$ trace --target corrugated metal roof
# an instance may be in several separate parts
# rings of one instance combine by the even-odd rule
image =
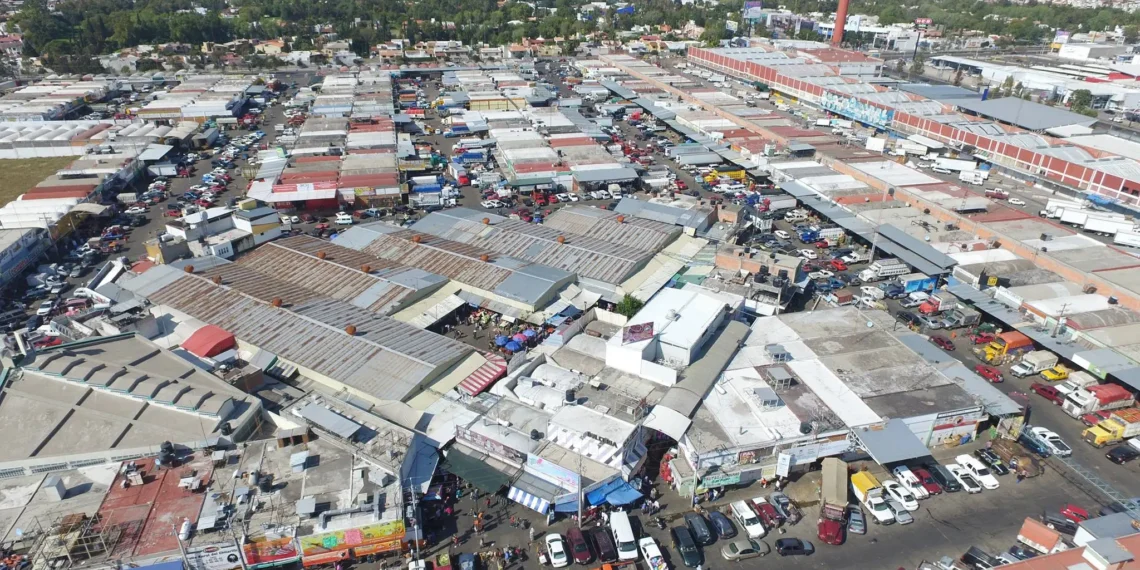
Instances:
[[[632,247],[643,250],[656,252],[675,239],[682,231],[675,225],[649,219],[625,216],[598,208],[572,206],[558,210],[544,220],[543,225],[560,231],[591,236],[609,242]],[[619,215],[623,217],[623,222],[618,222]]]
[[[510,271],[480,260],[480,256],[485,254],[493,259],[497,254],[492,251],[481,249],[431,235],[407,230],[401,230],[391,234],[377,234],[370,243],[363,246],[362,251],[386,260],[396,261],[446,276],[451,279],[470,286],[486,290],[493,290],[510,275]],[[413,236],[420,236],[420,243],[413,243]]]
[[[657,405],[669,408],[686,417],[691,418],[720,375],[736,353],[750,330],[748,326],[736,321],[729,323],[709,347],[703,356],[686,369],[682,379],[667,391]]]
[[[388,318],[365,313],[353,305],[326,299],[314,299],[290,309],[275,308],[229,287],[217,285],[202,277],[159,266],[143,275],[168,273],[173,279],[154,280],[169,283],[148,296],[153,303],[169,306],[179,311],[232,332],[238,339],[381,399],[403,400],[419,392],[421,383],[435,376],[440,368],[448,366],[470,352],[471,348],[448,338]],[[343,330],[349,323],[357,327],[357,335],[349,336]]]
[[[305,419],[343,439],[351,439],[361,427],[361,425],[341,415],[326,409],[315,403],[311,403],[297,411]]]
[[[506,220],[492,224],[468,221],[463,215],[451,215],[455,210],[433,213],[413,225],[414,230],[428,232],[447,239],[572,272],[582,277],[594,279],[609,283],[619,283],[645,264],[652,255],[648,252],[583,235],[569,236],[559,230],[516,220]],[[563,244],[558,241],[559,237],[565,238]]]

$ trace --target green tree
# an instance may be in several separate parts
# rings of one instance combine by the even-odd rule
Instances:
[[[905,72],[906,68],[906,61],[903,59],[898,59],[895,64],[895,68],[896,72],[901,73]]]
[[[1072,92],[1069,99],[1070,108],[1075,112],[1082,112],[1079,110],[1090,108],[1092,103],[1092,94],[1090,90],[1084,89],[1080,89]]]
[[[1009,97],[1012,93],[1014,84],[1014,79],[1012,75],[1006,77],[1002,84],[999,87],[997,95]]]
[[[921,76],[925,70],[923,57],[920,55],[913,59],[910,66],[909,71],[912,76]]]
[[[962,70],[958,68],[955,72],[953,76],[952,83],[955,86],[960,86],[962,82],[964,74]]]
[[[615,312],[632,319],[644,305],[642,301],[627,293],[615,307]]]
[[[1135,44],[1139,38],[1140,40],[1140,28],[1136,25],[1129,25],[1122,28],[1123,35],[1123,40],[1125,44]]]

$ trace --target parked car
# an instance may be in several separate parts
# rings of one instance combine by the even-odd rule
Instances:
[[[900,504],[908,511],[914,511],[918,510],[919,506],[918,502],[913,493],[894,480],[888,479],[882,482],[882,487],[888,498]]]
[[[1002,383],[1004,380],[1001,370],[995,367],[983,364],[979,364],[975,366],[975,372],[991,383]]]
[[[952,351],[955,349],[954,343],[948,338],[944,336],[940,335],[931,335],[930,341],[943,350]]]
[[[866,519],[860,506],[856,504],[849,504],[847,508],[847,529],[848,533],[857,534],[866,534],[867,529],[866,524]]]
[[[1041,514],[1041,522],[1051,529],[1065,534],[1074,535],[1078,529],[1078,525],[1057,511],[1047,511]]]
[[[1060,514],[1069,520],[1077,524],[1089,520],[1090,516],[1086,509],[1070,503],[1063,506],[1059,509]]]
[[[558,534],[552,533],[545,536],[544,541],[551,565],[555,568],[565,567],[570,565],[570,559],[563,538]]]
[[[683,518],[691,534],[698,545],[705,546],[712,544],[716,538],[705,519],[700,514],[694,513],[686,513]]]
[[[962,454],[956,457],[956,462],[974,478],[984,489],[997,489],[1000,485],[997,479],[989,469],[974,457],[967,454]]]
[[[569,549],[573,558],[576,563],[585,565],[590,563],[594,559],[589,546],[582,531],[575,526],[571,526],[567,532],[566,539],[569,544]]]
[[[979,493],[982,491],[982,487],[979,483],[962,465],[951,464],[944,466],[947,470],[955,479],[962,489],[971,494]]]
[[[612,562],[618,560],[618,555],[612,537],[609,530],[603,527],[596,527],[589,530],[587,534],[594,551],[597,555],[599,562]]]
[[[683,526],[679,526],[671,529],[672,540],[684,566],[691,568],[695,568],[701,565],[703,561],[701,553],[698,548],[696,543],[687,527]]]
[[[731,542],[722,547],[721,552],[723,558],[727,561],[737,561],[766,556],[770,551],[768,544],[763,541],[755,539],[742,538]]]
[[[920,483],[930,496],[941,494],[943,491],[943,486],[933,477],[931,472],[923,468],[916,468],[911,471],[918,479]]]
[[[42,301],[38,307],[36,311],[36,316],[45,317],[51,315],[55,308],[55,301],[48,300],[50,301]]]
[[[1014,545],[1009,548],[1008,553],[1020,560],[1026,560],[1038,556],[1037,552],[1024,546],[1018,545]]]
[[[802,515],[799,509],[791,500],[787,495],[777,490],[768,496],[769,503],[773,505],[783,520],[791,524],[796,524],[802,519]]]
[[[909,510],[905,505],[894,499],[891,499],[887,501],[888,506],[894,515],[896,522],[900,525],[912,524],[914,521],[913,515],[910,514]]]
[[[1140,451],[1137,450],[1129,445],[1121,445],[1112,449],[1106,453],[1106,457],[1111,461],[1119,465],[1123,465],[1140,457]]]
[[[1007,475],[1010,472],[1008,468],[997,454],[991,450],[983,448],[975,451],[974,455],[983,463],[993,471],[996,475],[1001,476]]]
[[[1050,386],[1040,383],[1032,383],[1029,389],[1057,405],[1061,405],[1064,399],[1056,387]]]
[[[725,539],[731,539],[737,535],[737,531],[734,525],[728,516],[718,511],[709,511],[709,521],[719,537]]]
[[[1053,454],[1062,457],[1072,455],[1072,448],[1066,444],[1058,434],[1044,427],[1032,427],[1031,432],[1048,447]]]
[[[756,497],[751,500],[751,505],[756,513],[759,517],[766,528],[773,529],[781,525],[783,521],[775,508],[763,497]]]
[[[814,546],[811,542],[795,538],[781,538],[776,541],[776,550],[781,556],[808,555],[814,553]]]

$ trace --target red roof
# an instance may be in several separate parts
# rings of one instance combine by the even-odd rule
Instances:
[[[60,198],[87,198],[92,193],[88,190],[50,190],[46,191],[40,191],[25,193],[21,199],[22,200],[55,199]]]
[[[141,274],[150,269],[156,266],[156,264],[148,259],[143,259],[131,265],[130,271],[136,274]]]
[[[296,184],[326,182],[335,182],[338,177],[338,171],[332,171],[306,172],[286,173],[281,176],[280,182],[284,184]]]
[[[498,355],[491,353],[483,353],[487,360],[487,362],[478,368],[458,385],[458,389],[466,393],[472,397],[480,393],[500,378],[505,375],[507,368],[507,364],[504,358]]]
[[[377,174],[368,174],[341,176],[339,180],[339,185],[341,188],[354,187],[389,187],[398,186],[399,182],[397,173],[379,173]]]
[[[342,158],[338,156],[325,156],[317,155],[315,156],[303,156],[294,159],[296,163],[334,162],[339,162]]]
[[[236,340],[233,334],[214,325],[206,325],[196,331],[185,341],[181,344],[182,348],[199,357],[207,358],[215,356],[225,351],[236,347]]]

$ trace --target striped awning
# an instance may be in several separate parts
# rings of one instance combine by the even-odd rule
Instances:
[[[508,498],[518,503],[542,514],[546,514],[550,504],[549,500],[536,496],[517,487],[512,486],[508,494]]]
[[[508,366],[506,360],[497,354],[489,353],[484,353],[487,362],[474,371],[458,385],[458,389],[470,396],[474,396],[480,393],[506,374]]]

